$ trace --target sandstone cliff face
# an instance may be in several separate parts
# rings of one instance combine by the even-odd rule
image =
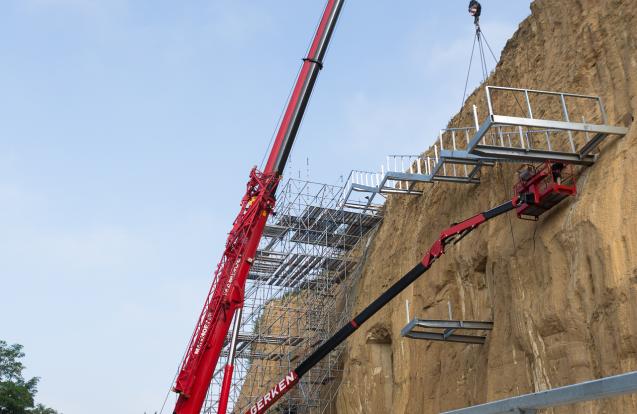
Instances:
[[[532,5],[532,14],[507,44],[501,61],[487,84],[602,95],[612,124],[631,126],[627,137],[608,139],[601,148],[599,161],[591,168],[582,171],[578,181],[579,194],[533,223],[502,216],[481,228],[452,248],[428,273],[348,339],[342,383],[335,402],[338,414],[370,413],[433,413],[637,369],[637,128],[631,117],[637,114],[637,3],[633,0],[536,0]],[[374,240],[359,283],[355,312],[360,310],[413,266],[443,227],[507,200],[514,177],[514,166],[499,165],[484,172],[480,186],[434,184],[420,197],[395,196],[388,200],[384,221]],[[423,342],[400,338],[400,330],[406,324],[405,299],[411,303],[411,316],[433,319],[446,319],[448,300],[453,304],[454,316],[466,320],[493,320],[496,325],[485,346]],[[637,413],[637,396],[554,409],[556,413]],[[482,104],[485,91],[479,90],[472,95],[464,111],[451,122],[455,125],[471,125],[468,109],[473,103]]]

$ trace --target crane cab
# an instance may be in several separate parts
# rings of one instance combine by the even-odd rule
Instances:
[[[576,195],[577,191],[575,177],[573,173],[573,167],[565,163],[557,161],[548,161],[538,164],[527,164],[518,171],[518,181],[514,188],[515,194],[519,195],[523,194],[532,195],[533,201],[523,202],[516,208],[517,216],[522,219],[537,221],[540,216],[570,196]]]

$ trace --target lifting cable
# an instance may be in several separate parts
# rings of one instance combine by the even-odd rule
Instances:
[[[512,221],[510,216],[508,216],[512,241],[514,248],[514,256],[517,251],[513,225]],[[482,32],[482,38],[490,53],[497,65],[498,61],[494,52],[484,34]],[[505,181],[504,176],[503,170],[501,167],[500,172],[500,177],[506,194],[508,192]],[[524,110],[516,95],[513,96],[519,108],[524,112]],[[511,86],[513,85],[504,73],[502,75],[506,82]]]
[[[265,163],[270,152],[274,141],[276,137],[279,127],[285,114],[286,109],[285,104],[282,108],[277,122],[275,126],[269,142],[264,152],[263,157],[259,166],[259,168],[262,172],[265,167]],[[285,102],[289,102],[290,99],[294,90],[294,84],[289,90],[289,92]],[[295,79],[297,79],[300,74],[302,67],[298,69]]]
[[[467,72],[465,86],[461,106],[461,110],[464,105],[467,97],[467,90],[472,67],[475,54],[476,44],[478,44],[479,57],[480,61],[480,67],[482,74],[482,82],[485,83],[489,75],[489,70],[487,60],[487,56],[485,52],[485,44],[491,54],[497,66],[498,60],[483,34],[480,26],[476,23],[476,34],[475,34],[469,63],[469,67]]]
[[[460,111],[461,113],[467,97],[467,90],[472,66],[475,53],[476,43],[478,44],[480,63],[483,78],[482,80],[483,84],[487,80],[489,73],[485,48],[489,51],[496,65],[498,64],[498,60],[495,54],[478,23],[475,24],[476,30],[469,63]],[[514,249],[516,244],[513,226],[511,218],[509,217],[510,230]],[[500,177],[506,195],[508,192],[504,177],[503,171],[500,169]],[[514,96],[516,103],[524,113],[524,110],[521,105],[516,96]],[[504,80],[511,85],[511,83],[503,73]]]
[[[484,47],[482,40],[481,31],[479,26],[478,26],[476,34],[477,39],[478,37],[478,42],[480,50],[480,54],[482,69],[483,78],[483,82],[485,82],[488,76],[488,69],[487,62],[485,54]]]
[[[475,52],[476,42],[478,46],[481,69],[483,77],[482,82],[485,83],[489,75],[486,50],[488,50],[496,66],[499,61],[495,54],[479,24],[480,23],[476,23],[476,32],[470,58],[469,67],[467,73],[461,106],[461,110],[465,103],[467,96],[468,85]],[[525,111],[518,99],[514,94],[514,99],[521,110],[524,114]],[[511,82],[505,74],[501,75],[507,83],[512,86]]]
[[[482,40],[483,38],[484,43],[487,47],[497,66],[498,60],[489,43],[484,35],[485,34],[481,31],[480,30],[481,36]],[[522,105],[518,99],[517,95],[514,94],[513,96],[516,102],[516,103],[522,112],[523,113],[525,113],[525,110]],[[507,74],[502,73],[502,76],[504,79],[509,85],[509,86],[513,87],[513,85],[509,78],[505,75]]]
[[[474,39],[473,45],[470,58],[469,66],[466,78],[466,81],[464,89],[463,96],[460,109],[462,112],[462,107],[464,106],[469,80],[472,65],[474,56],[475,48],[477,40],[477,35]]]

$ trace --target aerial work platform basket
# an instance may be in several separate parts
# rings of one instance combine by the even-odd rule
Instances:
[[[573,172],[572,166],[563,163],[558,161],[554,162],[549,161],[536,165],[527,165],[518,171],[519,180],[514,188],[515,194],[533,194],[533,202],[525,202],[516,208],[516,212],[519,218],[536,221],[544,213],[554,207],[567,197],[576,195],[577,191],[575,178]]]

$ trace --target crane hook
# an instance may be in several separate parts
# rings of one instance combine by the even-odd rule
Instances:
[[[476,26],[477,30],[479,30],[479,24],[482,8],[481,4],[476,0],[471,0],[469,4],[469,6],[468,10],[470,15],[474,17],[474,23]]]

